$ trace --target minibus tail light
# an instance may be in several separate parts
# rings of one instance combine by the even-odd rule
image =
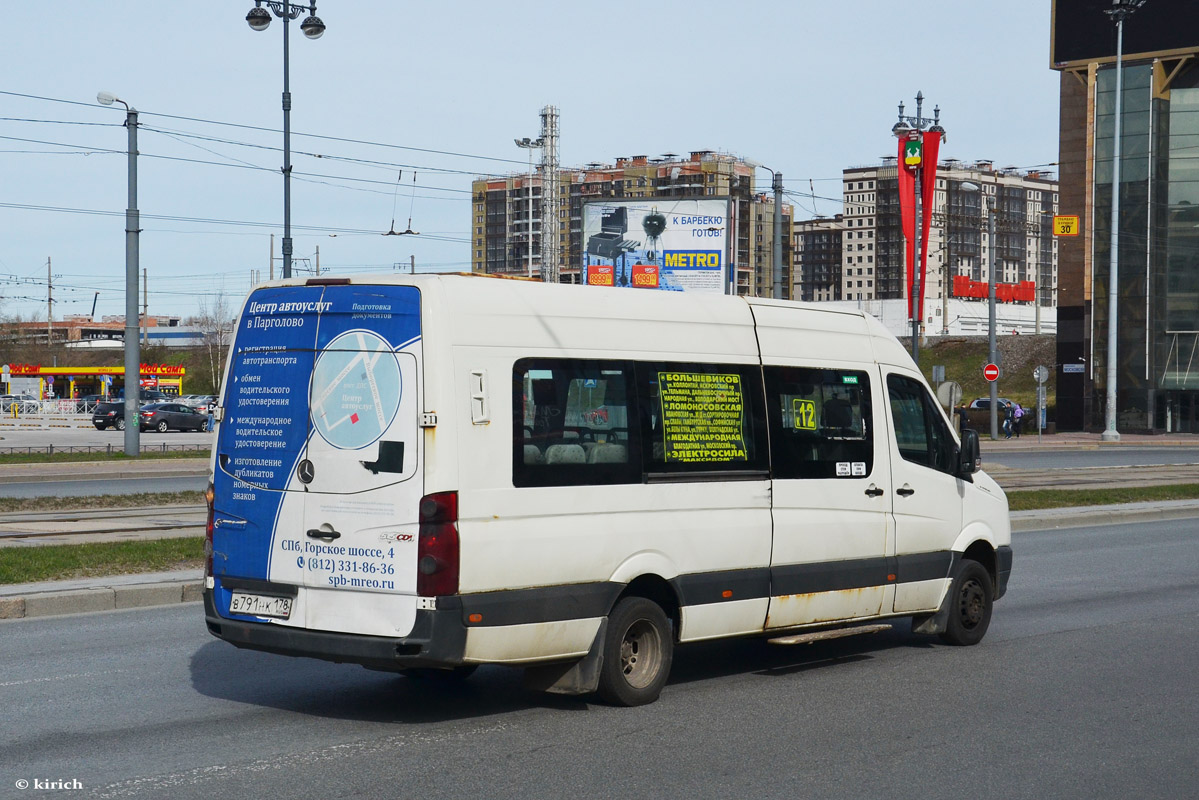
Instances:
[[[213,540],[214,530],[214,506],[215,492],[214,485],[210,483],[205,492],[205,497],[208,511],[207,516],[205,540],[205,576],[210,578],[213,574],[213,560],[214,544]]]
[[[456,492],[445,492],[426,495],[420,502],[419,511],[417,595],[425,597],[457,594],[459,577],[459,540],[457,527],[458,513],[458,500]]]

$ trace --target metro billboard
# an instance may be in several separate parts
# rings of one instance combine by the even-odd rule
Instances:
[[[653,199],[608,200],[588,202],[583,208],[583,282],[588,285],[712,293],[726,293],[729,281],[727,267],[729,259],[729,199]]]

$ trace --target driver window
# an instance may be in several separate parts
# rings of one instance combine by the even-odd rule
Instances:
[[[956,445],[933,400],[920,382],[908,377],[892,374],[887,379],[889,397],[897,444],[901,456],[908,461],[950,474],[954,474],[954,456]]]

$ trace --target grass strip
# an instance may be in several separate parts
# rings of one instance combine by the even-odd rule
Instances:
[[[1094,505],[1109,505],[1139,502],[1199,499],[1199,483],[1150,486],[1135,486],[1099,489],[1071,489],[1019,490],[1006,492],[1011,511],[1035,510]]]
[[[187,569],[202,568],[204,555],[204,540],[203,536],[139,541],[0,548],[0,584],[8,584]]]
[[[192,450],[145,451],[140,456],[134,457],[127,456],[122,450],[115,449],[110,453],[100,450],[90,452],[84,451],[57,451],[51,454],[42,449],[24,453],[0,453],[0,465],[9,464],[74,463],[76,462],[115,461],[137,462],[142,460],[210,458],[212,452],[208,449]]]
[[[187,491],[69,497],[0,497],[0,513],[15,512],[65,511],[175,505],[199,505],[205,502],[203,492],[196,490]],[[0,492],[4,488],[0,484]]]

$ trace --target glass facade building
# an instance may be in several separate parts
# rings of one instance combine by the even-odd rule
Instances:
[[[1199,432],[1199,70],[1192,54],[1146,58],[1135,54],[1124,61],[1122,84],[1117,278],[1118,320],[1110,321],[1111,261],[1116,69],[1114,63],[1094,63],[1063,70],[1061,98],[1061,213],[1078,215],[1083,219],[1083,236],[1059,244],[1058,423],[1063,430],[1103,430],[1106,399],[1108,336],[1114,328],[1117,343],[1116,426],[1120,432]]]

